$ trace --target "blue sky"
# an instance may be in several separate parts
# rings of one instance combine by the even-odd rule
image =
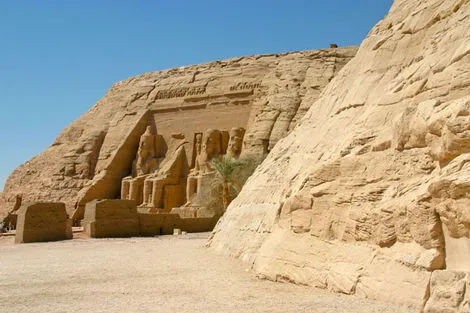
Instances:
[[[341,46],[359,45],[373,26],[387,14],[393,0],[339,0],[333,1],[301,0],[241,0],[235,1],[213,0],[125,0],[40,0],[0,0],[0,191],[9,174],[18,166],[47,148],[64,128],[86,111],[105,94],[114,82],[146,72],[245,55],[313,49],[328,47],[331,42]]]

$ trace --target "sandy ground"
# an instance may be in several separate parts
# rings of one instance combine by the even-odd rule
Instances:
[[[0,312],[176,312],[180,313],[189,312],[298,312],[320,313],[357,312],[363,313],[376,312],[417,312],[412,310],[357,297],[330,293],[312,288],[260,280],[242,262],[213,254],[203,247],[208,234],[193,234],[174,237],[115,239],[78,239],[51,243],[13,244],[14,237],[0,237]]]

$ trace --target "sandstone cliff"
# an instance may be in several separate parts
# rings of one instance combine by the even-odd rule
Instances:
[[[217,225],[209,245],[215,250],[250,262],[262,277],[278,281],[286,281],[326,288],[339,292],[406,304],[423,308],[427,312],[470,312],[469,278],[465,271],[470,271],[470,30],[470,0],[434,0],[424,1],[396,0],[387,17],[374,27],[362,44],[355,58],[347,64],[324,90],[318,101],[305,95],[298,108],[310,108],[300,123],[286,138],[280,140],[246,185]]]
[[[266,154],[272,146],[289,131],[307,110],[300,102],[305,97],[315,99],[337,72],[355,55],[357,47],[244,57],[144,74],[116,83],[97,104],[63,131],[49,148],[16,169],[7,180],[3,194],[4,200],[0,200],[0,216],[13,208],[17,195],[21,195],[24,203],[32,201],[65,201],[69,213],[93,199],[108,198],[119,198],[122,178],[132,173],[132,165],[139,143],[139,139],[149,125],[167,142],[167,151],[176,151],[181,144],[187,150],[186,155],[191,156],[194,134],[204,132],[207,128],[226,129],[233,127],[242,127],[247,129],[244,153]]]

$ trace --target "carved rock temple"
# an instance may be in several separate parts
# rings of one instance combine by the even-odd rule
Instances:
[[[128,202],[141,234],[169,233],[169,226],[191,227],[196,231],[222,214],[207,245],[214,251],[246,261],[259,277],[402,304],[426,313],[470,312],[470,34],[470,0],[395,0],[389,14],[372,29],[359,48],[339,48],[332,43],[331,49],[239,58],[141,75],[116,84],[92,109],[64,130],[51,147],[15,170],[8,180],[2,198],[4,212],[17,209],[19,201],[49,200],[65,202],[77,222],[82,218],[85,204],[99,200]],[[203,202],[210,196],[210,187],[217,177],[214,169],[229,156],[233,158],[252,156],[265,158],[224,212],[210,212]]]
[[[292,130],[308,109],[303,100],[314,101],[325,86],[356,53],[357,47],[347,47],[302,52],[244,57],[148,73],[116,83],[100,101],[63,131],[49,148],[16,169],[8,179],[0,203],[0,213],[14,215],[18,196],[26,203],[37,201],[63,202],[76,224],[83,220],[85,205],[92,200],[113,199],[134,200],[140,214],[171,213],[187,218],[209,218],[224,212],[206,212],[203,205],[215,175],[212,162],[227,156],[234,158],[249,156],[265,157],[276,143]]]

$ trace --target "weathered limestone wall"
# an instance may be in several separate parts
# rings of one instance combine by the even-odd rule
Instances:
[[[215,250],[247,261],[262,275],[269,279],[315,286],[335,291],[405,304],[419,308],[434,306],[429,285],[432,271],[447,269],[468,270],[468,245],[470,241],[469,197],[470,119],[470,0],[442,0],[420,1],[397,0],[386,18],[374,27],[362,44],[356,56],[335,76],[316,102],[304,97],[299,107],[310,108],[299,124],[286,138],[279,140],[217,225],[210,245]],[[464,285],[462,278],[440,278],[436,276],[435,286],[450,284]],[[461,294],[456,294],[455,310],[463,305]]]
[[[320,95],[323,90],[338,72],[351,58],[351,50],[347,49],[336,50],[333,56],[330,50],[309,51],[308,58],[300,59],[293,55],[288,55],[278,62],[275,69],[264,76],[261,85],[266,87],[263,91],[263,95],[257,98],[250,116],[250,123],[245,138],[243,155],[258,155],[268,153],[278,141],[284,137],[298,122],[304,115],[311,105]]]
[[[182,218],[177,214],[161,214],[139,213],[140,236],[149,236],[173,234],[173,229],[180,229],[187,232],[206,232],[212,230],[217,222],[218,217],[208,218]]]
[[[5,215],[13,206],[17,195],[22,195],[24,202],[39,201],[60,201],[65,203],[69,214],[78,209],[77,215],[82,216],[84,205],[94,199],[119,197],[121,180],[131,172],[132,163],[137,151],[140,136],[144,133],[146,126],[150,126],[168,142],[182,143],[189,159],[193,154],[194,134],[213,128],[227,131],[234,127],[244,127],[250,135],[245,144],[247,153],[264,153],[278,140],[285,135],[305,112],[306,107],[298,104],[305,95],[316,98],[328,82],[356,52],[356,46],[336,49],[243,57],[145,74],[116,83],[101,100],[86,113],[66,128],[49,148],[16,169],[7,180],[4,190],[4,200],[0,202],[0,215]]]
[[[182,218],[177,214],[170,214],[166,213],[160,214],[155,213],[137,212],[136,201],[130,200],[94,200],[86,204],[82,224],[87,235],[93,238],[118,237],[145,236],[165,235],[172,234],[175,228],[188,232],[206,232],[212,230],[219,217],[207,218]]]
[[[148,236],[165,235],[172,234],[174,229],[178,227],[179,214],[159,214],[143,213],[139,213],[139,218],[140,232],[142,236]]]
[[[466,312],[470,312],[470,274],[467,272],[461,272],[448,270],[444,271],[438,270],[432,273],[430,281],[430,296],[424,308],[424,313],[460,312],[464,313]]]
[[[66,212],[65,205],[64,203],[35,203],[33,204],[25,205],[18,211],[18,217],[15,240],[15,243],[27,243],[32,242],[55,241],[73,238],[72,237],[72,224]]]

